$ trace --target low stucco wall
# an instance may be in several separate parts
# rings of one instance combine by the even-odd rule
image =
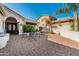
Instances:
[[[6,46],[9,39],[9,34],[0,34],[0,49],[5,47]]]
[[[61,35],[62,36],[73,40],[77,42],[79,42],[79,32],[69,31],[70,30],[58,29],[53,29],[54,32]]]

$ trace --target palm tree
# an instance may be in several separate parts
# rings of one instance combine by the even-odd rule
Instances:
[[[5,14],[3,9],[3,5],[1,3],[0,6],[0,14],[4,16]]]
[[[68,12],[72,11],[74,15],[74,30],[77,31],[78,31],[78,13],[77,12],[79,5],[78,3],[68,3],[64,4],[64,6],[62,8],[58,9],[54,12],[55,14],[64,13],[70,13]]]

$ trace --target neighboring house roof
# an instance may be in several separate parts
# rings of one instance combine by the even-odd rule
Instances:
[[[72,19],[65,20],[63,19],[59,19],[61,20],[52,21],[52,23],[57,24],[57,23],[61,23],[70,22],[74,20]]]
[[[36,20],[37,22],[40,18],[45,17],[50,17],[51,22],[52,21],[55,20],[58,20],[54,17],[52,16],[45,14],[47,15],[42,15],[38,18]]]
[[[37,24],[37,22],[33,20],[29,19],[26,18],[25,21],[26,23],[31,24],[32,23],[33,24]]]

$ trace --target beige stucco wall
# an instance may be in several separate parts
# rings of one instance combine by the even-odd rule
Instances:
[[[3,29],[3,23],[0,19],[0,33],[4,32]]]
[[[5,32],[5,22],[8,17],[12,17],[16,19],[18,24],[19,34],[22,34],[22,25],[26,23],[22,20],[25,19],[14,12],[3,6],[3,9],[5,13],[5,16],[0,15],[0,32],[3,32],[1,31]]]
[[[0,33],[3,33],[4,31],[3,24],[4,22],[3,17],[0,13]]]
[[[37,25],[39,27],[46,27],[46,20],[49,20],[51,18],[47,15],[41,17],[36,21],[38,22]]]
[[[11,12],[9,12],[6,8],[5,11],[6,9],[5,13],[6,11],[6,16],[4,20],[5,22],[8,17],[12,17],[16,19],[18,23],[19,34],[22,34],[22,26],[20,25],[24,24],[23,19],[17,15]]]
[[[70,30],[70,22],[63,22],[65,23],[56,24],[55,23],[56,28],[66,30]],[[59,25],[61,24],[61,26]]]

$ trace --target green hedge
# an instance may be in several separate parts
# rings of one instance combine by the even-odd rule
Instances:
[[[36,29],[31,25],[23,25],[23,32],[36,32],[38,30]]]

